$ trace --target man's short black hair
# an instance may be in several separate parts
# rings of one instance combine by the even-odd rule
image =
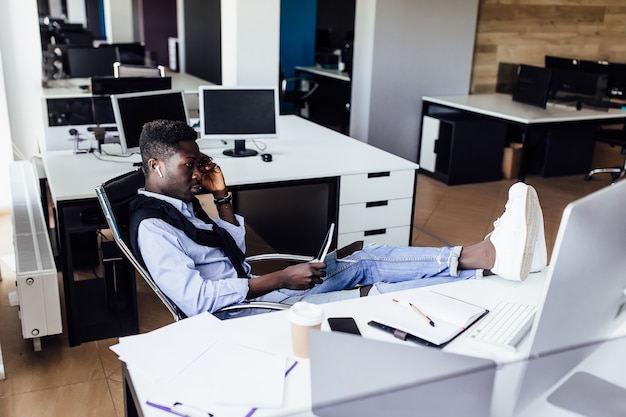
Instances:
[[[193,141],[197,139],[197,132],[185,122],[160,119],[150,122],[144,124],[139,139],[139,144],[143,167],[145,173],[149,171],[148,162],[150,159],[167,160],[180,150],[179,143],[183,141]]]

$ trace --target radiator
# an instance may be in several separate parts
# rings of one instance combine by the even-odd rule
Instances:
[[[32,338],[35,350],[41,350],[41,336],[57,334],[62,333],[62,323],[59,294],[59,287],[55,262],[41,204],[39,184],[33,164],[27,161],[17,161],[10,164],[10,178],[12,202],[13,240],[15,250],[16,282],[19,306],[19,313],[24,339]]]

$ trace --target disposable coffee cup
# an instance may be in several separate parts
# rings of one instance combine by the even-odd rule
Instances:
[[[293,352],[295,356],[308,359],[309,355],[308,347],[309,333],[310,329],[320,329],[324,316],[323,310],[317,305],[303,301],[294,304],[288,311],[288,317],[291,324],[291,331],[293,348]]]

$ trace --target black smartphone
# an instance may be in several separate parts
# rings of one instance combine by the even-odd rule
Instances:
[[[329,317],[328,322],[331,330],[336,331],[359,335],[361,335],[360,331],[355,321],[352,317]]]

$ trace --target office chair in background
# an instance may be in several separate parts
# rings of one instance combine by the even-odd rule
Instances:
[[[143,187],[145,183],[143,169],[139,169],[112,179],[96,187],[96,194],[115,242],[124,255],[161,301],[165,305],[175,321],[183,319],[187,317],[181,309],[159,289],[149,273],[137,259],[130,246],[129,223],[129,205],[131,200],[136,194],[137,189]],[[221,318],[228,318],[230,314],[237,314],[245,310],[256,309],[257,311],[264,310],[282,310],[287,309],[291,306],[285,304],[266,302],[252,301],[247,303],[229,306],[223,308],[214,314]],[[252,262],[282,260],[292,262],[306,262],[312,260],[313,256],[305,256],[273,253],[275,254],[264,254],[247,257],[245,261]]]
[[[123,64],[119,62],[115,62],[113,65],[114,78],[127,77],[165,77],[166,75],[165,67],[161,65],[155,66],[147,66],[139,65]]]
[[[303,111],[306,107],[308,99],[313,95],[319,86],[318,83],[309,78],[299,77],[285,77],[284,72],[280,68],[280,97],[279,95],[281,114],[294,114],[302,116],[306,116]]]
[[[600,128],[594,135],[594,140],[601,142],[606,143],[612,146],[621,146],[621,155],[626,155],[626,124],[620,129]],[[603,173],[607,173],[611,174],[612,180],[611,182],[614,183],[623,178],[626,174],[626,157],[623,166],[600,168],[593,169],[583,177],[585,181],[590,181],[593,175]]]

